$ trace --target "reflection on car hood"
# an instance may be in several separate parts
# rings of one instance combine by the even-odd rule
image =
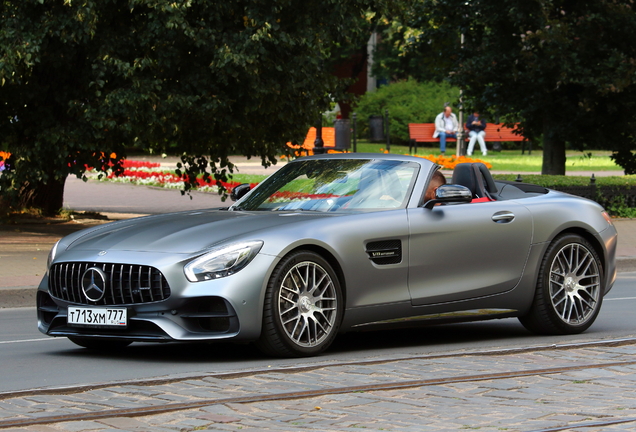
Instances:
[[[273,212],[245,212],[218,210],[201,210],[146,217],[104,225],[96,229],[85,230],[72,241],[66,249],[83,250],[108,250],[183,253],[193,253],[228,239],[254,231],[291,223],[297,219],[288,217],[289,213]],[[317,213],[305,214],[298,219],[321,218],[327,215]]]

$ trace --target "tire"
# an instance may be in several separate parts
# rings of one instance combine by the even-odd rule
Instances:
[[[262,333],[255,345],[265,354],[281,357],[303,357],[316,355],[326,350],[333,341],[339,329],[343,313],[343,299],[339,281],[330,264],[319,255],[310,251],[297,251],[282,259],[275,269],[269,281],[265,297]]]
[[[588,241],[576,234],[566,234],[556,238],[549,246],[541,263],[535,295],[531,308],[528,314],[519,318],[520,322],[529,330],[536,333],[552,335],[581,333],[590,327],[595,320],[600,310],[603,297],[603,270],[600,258]]]
[[[101,339],[95,338],[73,337],[67,337],[70,341],[81,347],[93,350],[105,351],[109,351],[111,352],[120,350],[126,347],[132,343],[131,341],[120,341]]]

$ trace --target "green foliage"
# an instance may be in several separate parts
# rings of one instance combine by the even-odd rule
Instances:
[[[636,208],[628,206],[624,197],[622,196],[615,196],[612,200],[605,205],[607,211],[613,216],[623,218],[636,218]]]
[[[3,148],[13,153],[0,180],[0,189],[5,198],[17,204],[20,200],[45,206],[61,205],[61,194],[42,193],[45,185],[59,191],[69,173],[82,177],[87,165],[102,170],[109,162],[117,172],[119,159],[129,148],[150,149],[157,153],[183,154],[182,173],[187,181],[206,171],[215,178],[223,178],[234,169],[228,155],[238,154],[259,157],[264,164],[274,163],[287,141],[302,141],[308,128],[344,86],[331,74],[331,62],[350,49],[365,44],[376,0],[327,1],[321,0],[209,0],[175,2],[171,0],[82,0],[72,1],[5,0],[0,5],[0,130]]]
[[[626,198],[626,194],[633,197],[633,191],[636,186],[636,175],[619,176],[597,177],[594,182],[596,188],[590,188],[592,185],[589,177],[579,176],[539,175],[521,175],[521,178],[524,183],[530,183],[545,187],[579,195],[593,199],[604,207],[612,217],[631,218],[636,217],[636,207],[630,207],[630,203]],[[492,175],[497,180],[504,180],[513,181],[517,179],[517,175],[500,175]],[[631,205],[635,205],[631,198]]]
[[[615,152],[609,157],[613,160],[624,169],[625,174],[629,175],[636,174],[636,155],[630,150],[632,149],[624,148]]]
[[[636,27],[636,4],[630,0],[492,0],[476,1],[454,0],[421,0],[414,3],[411,12],[392,34],[391,45],[403,58],[395,67],[408,68],[401,73],[420,79],[446,79],[464,90],[465,106],[475,108],[493,118],[500,117],[520,122],[524,135],[532,139],[543,137],[544,147],[543,174],[564,174],[566,144],[577,150],[588,148],[635,149],[636,141],[633,132],[636,122],[636,82],[633,78],[636,72],[636,46],[632,42]]]
[[[369,126],[368,117],[374,115],[384,115],[385,109],[388,109],[390,120],[390,134],[392,142],[404,143],[409,141],[408,123],[432,123],[437,115],[442,111],[445,104],[456,105],[459,94],[459,90],[446,83],[419,83],[413,79],[394,83],[381,87],[375,92],[365,94],[358,102],[355,111],[358,117],[358,136],[363,137],[369,136]]]

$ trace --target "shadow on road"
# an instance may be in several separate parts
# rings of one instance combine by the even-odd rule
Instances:
[[[323,360],[333,357],[347,357],[363,351],[378,350],[377,356],[387,351],[405,350],[412,352],[415,347],[420,354],[427,354],[440,351],[440,346],[449,348],[441,351],[457,351],[468,345],[498,345],[497,341],[504,341],[531,335],[514,319],[496,321],[458,324],[450,324],[412,328],[347,333],[339,336],[327,352],[318,357]],[[136,343],[115,352],[90,350],[82,348],[50,351],[46,355],[55,356],[92,359],[103,359],[128,361],[133,360],[156,364],[167,363],[179,363],[184,364],[206,362],[212,363],[263,360],[270,358],[260,353],[252,344],[214,343]]]

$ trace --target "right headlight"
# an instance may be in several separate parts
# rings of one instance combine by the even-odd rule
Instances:
[[[225,277],[235,273],[247,266],[260,250],[263,244],[263,241],[248,241],[228,245],[213,250],[195,259],[184,266],[184,272],[187,278],[190,282],[194,282],[210,280]]]

